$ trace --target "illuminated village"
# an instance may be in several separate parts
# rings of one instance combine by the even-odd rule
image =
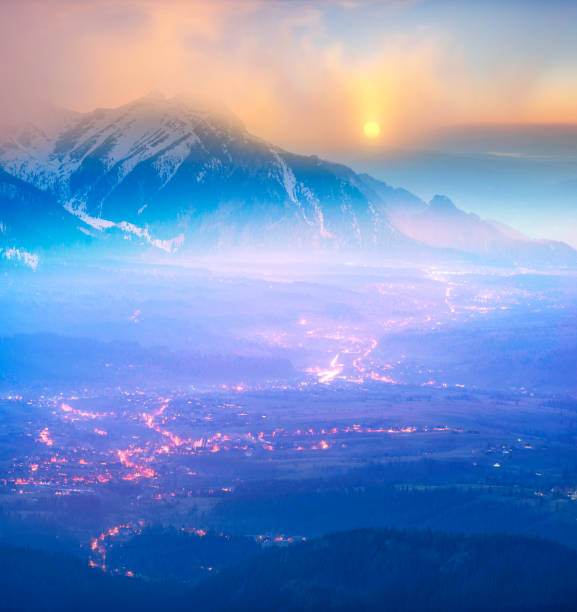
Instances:
[[[423,333],[455,325],[481,323],[519,309],[520,291],[486,289],[433,270],[429,275],[436,288],[426,302],[418,285],[381,282],[364,286],[363,291],[383,300],[379,309],[374,298],[360,323],[305,310],[292,323],[250,332],[273,351],[291,351],[298,368],[289,378],[255,383],[241,379],[219,384],[177,385],[169,392],[159,379],[141,388],[83,388],[61,392],[9,392],[1,398],[5,446],[0,490],[7,516],[27,517],[62,526],[78,541],[88,565],[125,576],[142,575],[119,557],[123,545],[158,524],[196,538],[242,536],[261,546],[277,546],[308,539],[316,533],[303,525],[252,523],[239,527],[225,517],[227,505],[253,499],[260,483],[286,482],[290,491],[318,478],[329,479],[318,486],[331,490],[330,478],[352,478],[353,470],[378,469],[404,474],[397,482],[409,490],[436,490],[419,473],[428,462],[443,474],[442,485],[472,488],[502,487],[512,473],[524,482],[529,503],[573,503],[575,484],[550,465],[538,414],[549,396],[512,388],[497,401],[507,410],[509,425],[505,427],[494,396],[439,368],[427,368],[402,353],[386,360],[396,334]],[[550,297],[546,292],[533,292],[528,310],[547,307]],[[140,325],[147,319],[145,306],[131,314],[129,325]],[[209,572],[215,568],[203,565],[198,571]]]

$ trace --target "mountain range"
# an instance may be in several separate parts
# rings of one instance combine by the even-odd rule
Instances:
[[[485,126],[460,130],[458,139],[440,138],[427,144],[431,149],[411,150],[395,148],[376,148],[345,157],[341,161],[373,176],[404,187],[428,200],[438,193],[449,194],[463,208],[483,216],[497,219],[533,236],[565,241],[573,247],[577,247],[577,171],[575,152],[577,148],[577,129],[573,126],[533,126],[510,131],[504,126]]]
[[[72,248],[110,255],[151,251],[179,256],[273,252],[297,257],[306,254],[345,261],[353,257],[375,262],[396,258],[426,260],[446,258],[528,265],[577,265],[577,252],[561,242],[531,240],[509,228],[461,211],[447,197],[437,196],[427,203],[404,189],[399,189],[342,165],[317,158],[290,153],[250,134],[236,117],[224,109],[204,108],[180,96],[172,99],[151,95],[122,106],[83,113],[54,110],[49,121],[32,121],[17,127],[0,140],[0,253],[4,258],[34,267],[50,254]]]

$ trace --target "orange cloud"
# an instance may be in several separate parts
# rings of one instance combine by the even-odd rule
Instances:
[[[0,80],[5,85],[4,116],[11,117],[5,108],[22,109],[22,102],[40,97],[80,110],[120,104],[157,88],[169,95],[183,91],[226,104],[244,120],[251,131],[295,150],[325,153],[350,150],[363,144],[362,127],[367,120],[378,121],[382,128],[381,144],[402,145],[418,143],[441,124],[486,121],[552,120],[577,121],[576,86],[571,83],[571,59],[565,73],[549,66],[533,68],[504,58],[493,66],[468,48],[474,30],[463,33],[452,23],[431,24],[420,18],[397,22],[415,2],[356,0],[315,2],[276,0],[24,0],[18,3],[5,2],[0,5],[0,52],[6,60],[0,67]]]

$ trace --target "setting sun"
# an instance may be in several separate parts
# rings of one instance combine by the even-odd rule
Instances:
[[[380,126],[377,122],[369,121],[364,124],[363,130],[366,137],[372,139],[377,138],[380,134],[381,130]]]

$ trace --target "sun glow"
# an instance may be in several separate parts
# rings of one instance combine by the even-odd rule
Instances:
[[[373,121],[367,121],[364,125],[363,129],[364,133],[367,138],[373,139],[377,138],[380,134],[381,130],[380,126],[377,122]]]

